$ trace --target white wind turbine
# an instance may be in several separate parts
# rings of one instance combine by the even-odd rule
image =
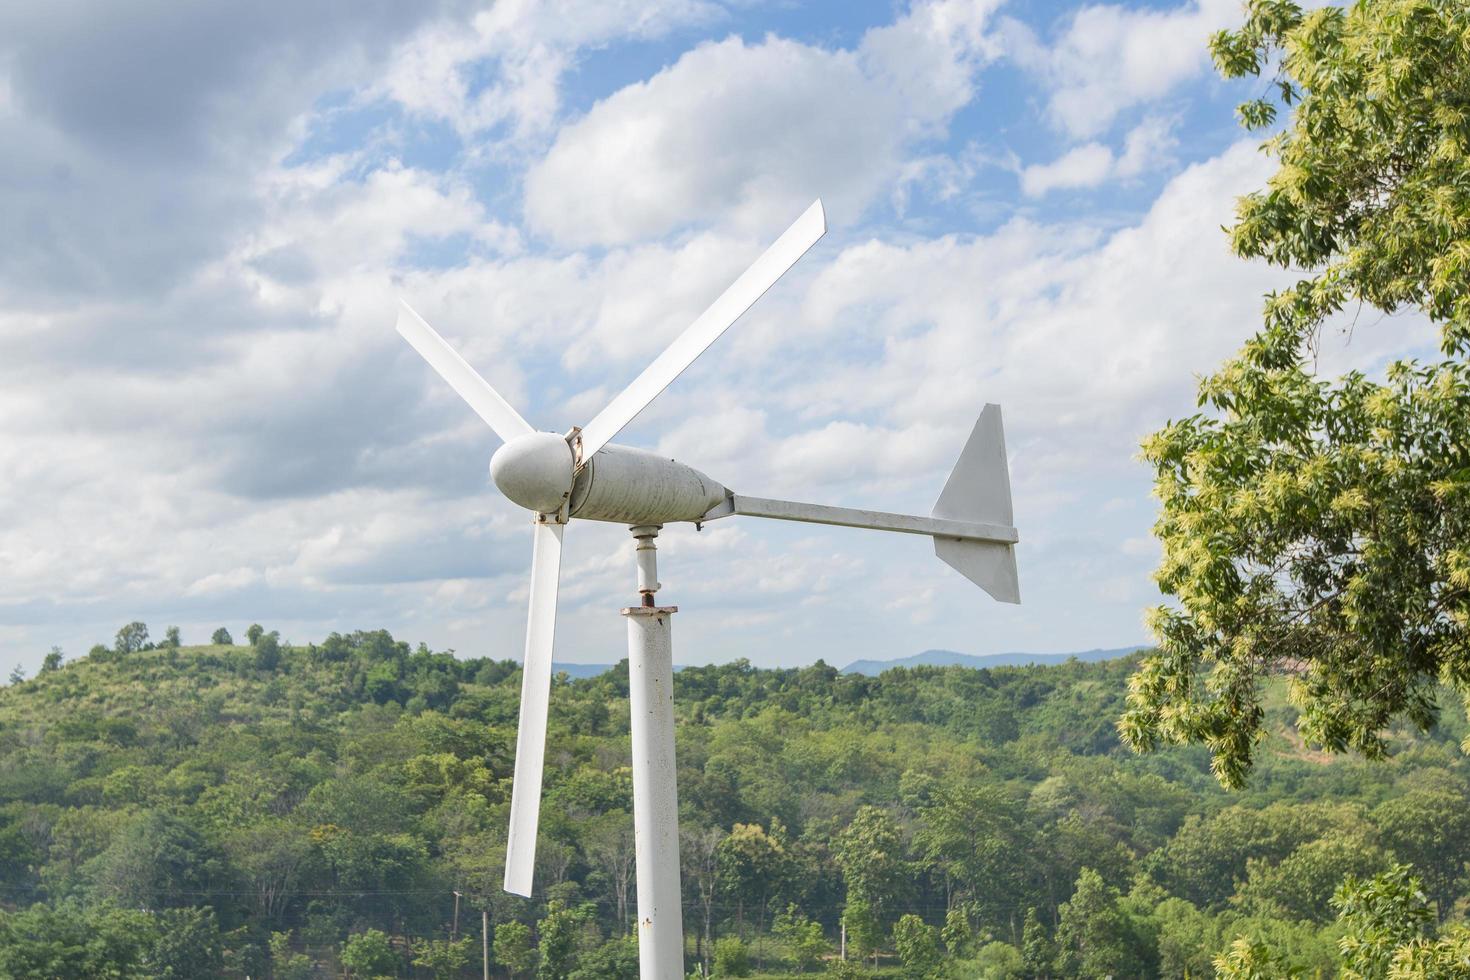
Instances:
[[[675,774],[671,615],[678,607],[656,607],[655,537],[662,525],[741,515],[931,535],[937,555],[1000,601],[1019,603],[1011,497],[999,405],[985,406],[930,516],[922,517],[744,496],[733,492],[689,466],[648,451],[609,442],[757,300],[827,231],[822,204],[818,200],[652,363],[584,427],[572,427],[565,435],[536,431],[419,316],[402,302],[397,331],[505,442],[490,460],[490,476],[505,496],[534,514],[534,538],[522,692],[504,884],[509,893],[531,895],[549,701],[556,602],[564,527],[573,518],[628,524],[635,538],[640,605],[621,610],[628,621],[640,970],[643,980],[680,980],[684,977]]]

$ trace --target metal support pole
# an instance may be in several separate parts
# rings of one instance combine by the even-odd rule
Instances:
[[[637,541],[640,605],[621,610],[628,622],[631,725],[640,980],[683,980],[684,972],[674,728],[671,616],[678,608],[654,606],[653,595],[657,588],[655,541],[659,526],[639,526],[631,529]]]

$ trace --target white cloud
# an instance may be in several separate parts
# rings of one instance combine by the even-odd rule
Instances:
[[[647,40],[661,37],[681,27],[716,22],[724,16],[720,5],[702,0],[501,0],[467,20],[447,19],[428,24],[400,46],[370,96],[388,96],[416,115],[445,120],[466,138],[503,125],[520,140],[544,134],[556,122],[561,106],[560,79],[574,64],[579,51],[621,39]]]
[[[972,99],[975,69],[995,53],[982,32],[990,5],[947,2],[918,5],[894,25],[869,31],[855,50],[831,50],[773,36],[753,45],[737,38],[701,45],[652,78],[617,91],[559,133],[547,156],[529,170],[526,180],[526,217],[531,226],[566,245],[613,244],[651,238],[694,224],[722,218],[745,231],[781,228],[817,195],[829,201],[829,213],[839,222],[853,222],[903,167],[905,152],[915,141],[939,133],[956,110]]]
[[[1027,196],[1038,197],[1058,189],[1093,188],[1113,179],[1133,177],[1147,170],[1155,169],[1168,161],[1170,152],[1177,143],[1172,134],[1172,127],[1167,121],[1151,117],[1130,131],[1126,138],[1123,152],[1116,156],[1110,148],[1100,142],[1091,142],[1073,148],[1051,163],[1026,166],[1020,173],[1022,190]]]
[[[1178,142],[1173,133],[1173,121],[1162,117],[1148,117],[1127,134],[1123,152],[1116,161],[1115,173],[1121,177],[1130,177],[1160,166],[1170,161],[1172,153]]]
[[[1202,72],[1208,64],[1206,41],[1211,33],[1241,20],[1239,0],[1198,0],[1170,10],[1138,9],[1109,4],[1086,6],[1072,16],[1057,42],[1048,47],[1015,20],[1006,22],[1007,45],[1017,61],[1041,75],[1048,90],[1048,112],[1054,122],[1071,136],[1082,140],[1104,132],[1118,115],[1131,107],[1157,100],[1183,82]]]
[[[1101,143],[1093,142],[1072,149],[1050,164],[1027,166],[1021,174],[1022,190],[1029,196],[1041,196],[1054,189],[1063,189],[1098,186],[1110,176],[1114,168],[1114,159],[1111,150]]]

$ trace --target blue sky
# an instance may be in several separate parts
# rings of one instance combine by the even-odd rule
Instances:
[[[925,539],[745,520],[664,532],[661,599],[680,605],[676,658],[686,664],[745,657],[762,666],[905,656],[922,649],[1063,651],[1146,642],[1141,612],[1156,601],[1149,472],[1135,460],[1140,437],[1194,408],[1194,381],[1250,335],[1264,293],[1286,274],[1230,257],[1222,232],[1236,196],[1262,184],[1270,167],[1233,121],[1233,107],[1260,85],[1222,83],[1208,66],[1204,39],[1240,16],[1234,0],[1155,5],[965,2],[802,4],[740,0],[262,3],[214,7],[138,2],[11,5],[0,19],[0,215],[9,231],[0,251],[0,660],[33,669],[53,643],[77,656],[131,619],[182,627],[186,642],[258,621],[301,643],[335,630],[386,627],[402,638],[468,654],[519,657],[531,536],[523,515],[496,494],[485,473],[497,441],[392,332],[395,296],[407,298],[537,426],[557,430],[588,420],[818,195],[825,201],[830,234],[619,440],[668,452],[740,492],[927,514],[981,406],[1004,405],[1020,545],[1021,607],[1000,606],[935,559]],[[619,609],[635,596],[627,531],[583,522],[567,533],[557,659],[608,663],[624,655]],[[1325,338],[1320,369],[1329,373],[1423,350],[1427,331],[1412,323]]]

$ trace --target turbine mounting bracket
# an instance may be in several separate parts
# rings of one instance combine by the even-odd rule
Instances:
[[[582,427],[573,425],[564,436],[572,450],[574,473],[581,470],[584,465],[583,454]]]

